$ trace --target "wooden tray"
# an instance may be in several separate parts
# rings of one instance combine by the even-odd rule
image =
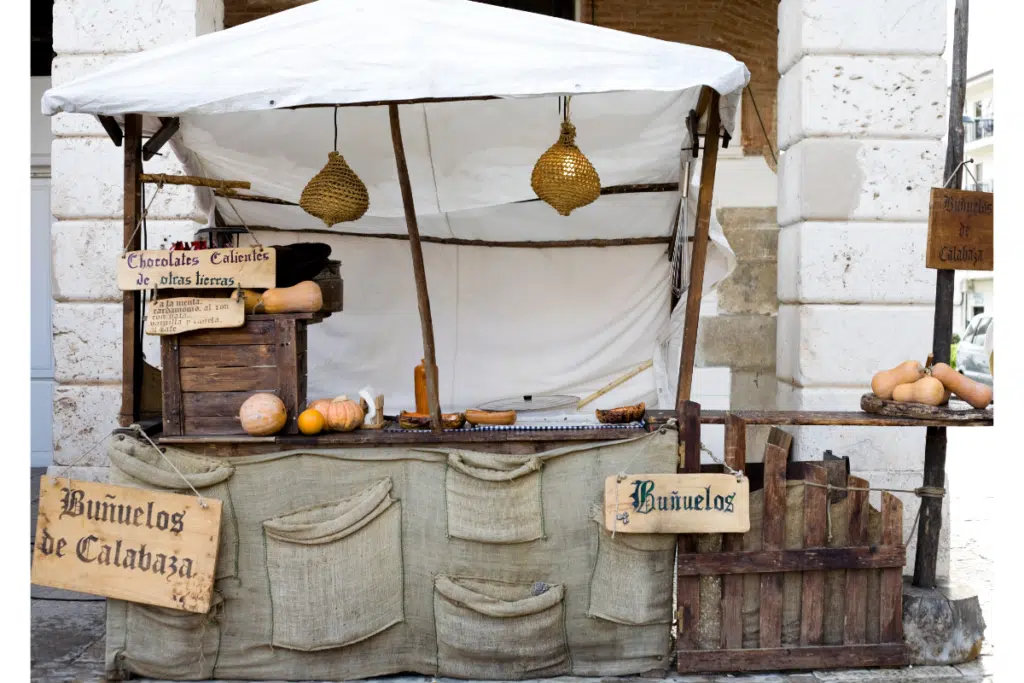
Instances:
[[[993,412],[991,408],[985,409],[975,409],[965,402],[952,398],[947,406],[930,406],[925,404],[900,402],[880,399],[872,393],[867,393],[862,396],[860,405],[863,410],[870,413],[894,417],[929,419],[940,419],[958,423],[989,422],[993,420]]]

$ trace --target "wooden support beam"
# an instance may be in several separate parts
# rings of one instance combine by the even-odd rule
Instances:
[[[160,120],[163,126],[143,145],[143,161],[148,161],[168,142],[179,129],[180,125],[180,120],[176,117],[171,118],[161,117]]]
[[[968,0],[956,0],[954,14],[952,71],[946,160],[943,181],[952,176],[951,187],[961,188],[961,182],[964,139],[963,117],[966,91],[966,69],[968,45]],[[921,502],[913,585],[923,588],[935,587],[938,553],[942,522],[942,498],[924,497]],[[952,315],[954,288],[954,270],[937,270],[933,336],[933,362],[949,363],[952,332]],[[944,427],[928,427],[926,434],[923,486],[944,488],[946,449],[946,432]]]
[[[140,312],[142,292],[126,290],[123,294],[122,364],[122,400],[119,420],[120,426],[127,426],[139,420],[140,415],[143,369],[142,349],[139,342],[142,323]],[[142,116],[137,114],[127,114],[125,118],[124,151],[124,179],[123,242],[127,250],[138,250],[141,246],[141,233],[137,228],[142,217]]]
[[[398,104],[389,104],[389,113],[391,132],[411,251],[423,340],[424,362],[432,428],[434,432],[441,432],[441,422],[437,371],[432,320],[422,251],[409,175],[401,133]]]
[[[857,545],[848,547],[824,547],[795,550],[728,551],[680,556],[678,568],[678,576],[715,575],[771,574],[839,569],[874,569],[906,566],[906,554],[904,545],[882,546]]]
[[[157,184],[184,185],[217,188],[227,188],[250,189],[251,183],[247,181],[214,179],[199,176],[160,174],[141,174],[141,182]]]
[[[713,90],[710,99],[704,157],[702,161],[697,212],[686,305],[684,329],[676,399],[677,411],[681,413],[682,405],[690,399],[696,348],[700,305],[708,247],[713,188],[717,163],[720,124],[719,109],[719,94]]]
[[[117,147],[121,147],[123,140],[123,133],[121,127],[112,116],[98,115],[97,118],[107,133],[110,138]]]
[[[699,618],[700,583],[698,576],[679,576],[677,584],[677,612],[678,628],[677,649],[695,650],[699,644],[697,630]],[[694,402],[688,401],[681,405],[677,416],[679,420],[678,447],[681,458],[679,471],[686,473],[700,473],[700,405]],[[677,557],[691,556],[697,552],[697,536],[693,534],[682,534],[677,537]]]

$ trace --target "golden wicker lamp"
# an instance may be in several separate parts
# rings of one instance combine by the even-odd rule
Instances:
[[[568,216],[573,210],[591,203],[597,199],[600,194],[600,179],[593,165],[575,144],[576,129],[569,119],[569,102],[572,97],[566,97],[564,104],[561,131],[558,141],[542,154],[536,163],[531,176],[531,186],[538,197],[553,207],[563,216]]]
[[[364,183],[348,165],[343,157],[337,150],[338,129],[337,124],[337,106],[334,110],[334,151],[329,153],[327,163],[307,184],[302,191],[299,206],[308,213],[320,219],[329,227],[342,222],[354,221],[362,217],[369,208],[368,192]]]

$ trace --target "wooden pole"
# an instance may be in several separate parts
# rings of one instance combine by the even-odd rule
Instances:
[[[432,428],[436,432],[441,431],[441,422],[437,372],[432,321],[423,257],[408,170],[401,133],[398,104],[388,104],[392,138],[412,257],[423,340],[424,362],[428,396],[428,402]]]
[[[679,370],[676,403],[678,417],[682,420],[684,404],[690,399],[698,329],[699,315],[708,245],[713,189],[718,155],[720,122],[719,105],[719,93],[712,91],[710,97],[704,147],[704,157],[702,161],[696,220],[686,305],[683,339]]]
[[[947,150],[942,181],[953,176],[950,185],[958,190],[961,186],[964,139],[963,119],[965,101],[968,36],[968,0],[957,0],[954,12],[953,45],[951,87]],[[942,497],[922,497],[921,502],[913,585],[923,588],[934,588],[936,579],[937,561],[942,523]],[[933,362],[949,363],[952,332],[952,317],[955,270],[937,270],[933,336]],[[946,427],[928,427],[926,433],[923,486],[945,488]]]
[[[125,291],[123,295],[122,365],[122,402],[118,423],[123,427],[139,421],[142,389],[143,365],[142,350],[138,342],[142,321],[139,313],[141,306],[141,291]],[[128,113],[125,117],[125,127],[123,140],[124,156],[124,176],[123,243],[128,250],[139,250],[141,245],[141,227],[137,230],[142,214],[142,115]]]

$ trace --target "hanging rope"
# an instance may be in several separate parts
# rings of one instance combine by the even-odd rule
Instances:
[[[135,228],[129,237],[123,249],[122,256],[129,251],[128,245],[131,243],[135,236],[139,231],[144,221],[153,202],[159,194],[163,187],[163,183],[157,183],[157,190],[144,209],[137,222]]]
[[[208,505],[203,497],[192,484],[180,471],[166,455],[163,450],[156,445],[142,427],[138,423],[133,423],[128,429],[133,429],[143,436],[145,439],[163,459],[179,476],[188,486],[198,498],[200,507],[206,509]]]
[[[909,493],[921,498],[943,498],[945,494],[945,488],[924,486],[913,489],[904,489],[880,487],[844,487],[828,484],[821,484],[804,480],[803,484],[809,486],[826,489],[827,495],[833,491],[860,491],[867,492],[874,491],[894,493]],[[827,541],[832,542],[831,503],[826,503]],[[920,515],[920,506],[911,531],[903,546],[907,546],[913,537],[917,527],[917,520]]]
[[[338,108],[337,104],[334,108],[333,121],[334,126],[333,149],[334,153],[338,151]]]
[[[642,455],[653,438],[656,434],[652,434],[645,438],[642,447],[625,463],[616,476],[616,484],[620,483],[627,478],[627,471],[634,461]],[[620,519],[627,523],[624,518],[618,513],[619,501],[619,486],[615,486],[615,491],[613,513],[614,511],[614,518],[611,533],[614,539]],[[664,433],[670,428],[677,424],[676,418],[670,418],[657,431],[658,436]]]
[[[773,163],[777,166],[778,163],[776,154],[766,128],[762,119],[753,94],[748,84],[745,89],[750,98],[761,129],[765,137],[765,139],[772,157]]]

